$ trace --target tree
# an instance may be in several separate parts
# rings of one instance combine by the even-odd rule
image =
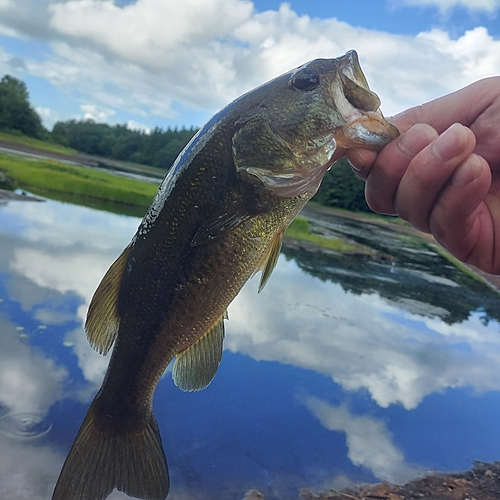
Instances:
[[[186,144],[186,141],[179,137],[180,138],[175,138],[167,143],[166,145],[157,151],[153,157],[152,164],[153,166],[161,168],[169,168],[173,163]]]
[[[9,75],[5,75],[0,81],[0,129],[7,130],[17,130],[28,136],[39,138],[45,138],[47,133],[42,124],[40,117],[32,107],[29,101],[29,93],[25,83]]]
[[[366,202],[364,194],[364,182],[354,175],[346,159],[342,159],[333,166],[325,175],[321,185],[313,200],[323,205],[345,209],[353,211],[371,212]]]

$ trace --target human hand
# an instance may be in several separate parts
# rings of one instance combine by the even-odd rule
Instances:
[[[349,150],[347,156],[358,176],[366,181],[365,195],[369,205],[375,212],[398,215],[420,230],[432,234],[448,251],[459,259],[491,273],[500,273],[500,76],[482,80],[456,92],[404,112],[389,119],[402,133],[379,153],[361,149]]]

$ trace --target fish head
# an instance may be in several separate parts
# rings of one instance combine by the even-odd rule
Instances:
[[[238,128],[233,137],[233,152],[236,168],[258,178],[267,187],[282,197],[291,197],[307,194],[311,196],[316,192],[324,174],[333,163],[333,156],[337,147],[348,148],[361,147],[379,151],[399,134],[396,128],[385,120],[380,110],[380,99],[369,87],[361,68],[356,51],[349,51],[342,57],[331,59],[317,59],[277,78],[248,95],[249,106],[238,120]]]

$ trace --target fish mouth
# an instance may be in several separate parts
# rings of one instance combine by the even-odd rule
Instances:
[[[399,135],[398,129],[384,118],[380,109],[380,99],[375,93],[371,91],[360,65],[357,53],[353,49],[338,59],[339,67],[330,85],[330,91],[337,109],[346,122],[336,130],[334,136],[338,146],[345,148],[362,147],[378,151]]]
[[[376,112],[367,112],[351,121],[339,131],[335,135],[335,139],[339,147],[346,148],[362,147],[373,150],[378,151],[394,139],[399,136],[399,132],[397,128],[391,124],[380,114]]]

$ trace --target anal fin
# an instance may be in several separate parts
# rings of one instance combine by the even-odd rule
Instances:
[[[88,340],[92,347],[105,356],[116,339],[119,327],[120,319],[118,308],[118,296],[122,279],[126,268],[131,247],[127,246],[122,253],[112,265],[104,276],[94,294],[90,303],[85,324],[85,328]]]
[[[172,374],[174,382],[182,391],[196,391],[201,390],[207,387],[213,379],[216,373],[222,357],[224,334],[224,319],[227,319],[227,311],[216,321],[208,331],[189,348],[177,354]]]

